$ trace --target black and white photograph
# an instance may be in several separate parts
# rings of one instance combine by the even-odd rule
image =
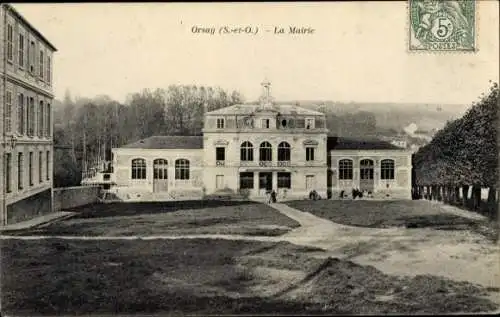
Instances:
[[[0,310],[1,316],[159,316],[496,314],[500,313],[499,121],[499,2],[487,0],[408,0],[402,1],[256,2],[217,2],[1,3],[0,8]]]

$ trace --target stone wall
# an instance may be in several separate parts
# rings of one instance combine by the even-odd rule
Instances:
[[[54,211],[60,211],[97,202],[100,191],[100,186],[79,186],[77,187],[73,187],[55,188],[53,191],[53,201]]]
[[[11,204],[7,206],[7,224],[15,223],[32,219],[32,218],[47,214],[52,212],[51,191],[52,190],[48,189]]]

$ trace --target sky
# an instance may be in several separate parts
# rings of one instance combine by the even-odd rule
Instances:
[[[477,41],[479,50],[474,53],[412,53],[408,51],[408,10],[406,1],[387,2],[293,3],[190,3],[26,4],[13,4],[15,8],[59,50],[54,57],[54,91],[56,98],[62,99],[67,89],[75,96],[88,97],[105,95],[124,103],[128,94],[146,89],[165,88],[173,84],[217,86],[230,90],[239,90],[247,100],[256,100],[261,92],[260,84],[265,78],[271,82],[272,96],[278,100],[324,100],[366,102],[468,104],[477,100],[480,94],[487,91],[491,80],[499,82],[499,13],[497,1],[483,0],[478,5]],[[221,26],[259,27],[257,35],[239,34],[218,35]],[[313,28],[313,34],[274,34],[274,27],[287,29],[291,26]],[[193,27],[215,28],[216,34],[193,33]]]

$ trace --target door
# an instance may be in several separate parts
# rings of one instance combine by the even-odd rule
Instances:
[[[360,190],[363,191],[365,190],[373,193],[374,187],[374,164],[373,160],[365,159],[360,161]]]
[[[259,174],[259,189],[267,191],[271,191],[272,189],[272,172],[262,172],[260,173]]]
[[[216,175],[216,189],[223,189],[224,187],[224,175]]]
[[[313,175],[306,175],[306,188],[307,190],[311,190],[315,189],[315,176]]]
[[[153,163],[153,191],[156,192],[164,192],[168,191],[168,164],[167,160],[163,159],[156,159]]]

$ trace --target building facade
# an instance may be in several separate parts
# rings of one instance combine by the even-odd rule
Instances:
[[[373,140],[368,141],[350,140],[334,138],[330,138],[329,150],[329,186],[333,200],[345,195],[351,195],[352,189],[356,189],[376,198],[405,199],[411,199],[412,155],[411,151],[395,146],[389,143]]]
[[[1,98],[0,115],[1,147],[0,163],[1,183],[0,224],[4,225],[21,221],[52,211],[52,165],[53,149],[52,126],[52,107],[53,93],[52,76],[53,55],[57,50],[48,40],[10,5],[2,3],[1,8],[0,39],[2,44],[0,48],[2,85],[0,89]]]
[[[350,192],[354,188],[393,198],[407,198],[411,197],[411,159],[411,154],[407,151],[382,141],[368,142],[355,143],[328,136],[325,117],[323,113],[291,105],[276,105],[272,103],[269,90],[270,83],[263,83],[263,97],[259,105],[236,105],[205,113],[203,136],[155,136],[113,149],[113,173],[110,181],[116,184],[111,191],[123,200],[152,200],[198,198],[220,192],[242,193],[250,197],[265,197],[267,192],[275,189],[280,199],[297,199],[308,198],[313,189],[323,198],[330,197],[335,198],[342,190]],[[372,165],[360,169],[360,163]],[[378,172],[383,165],[383,172]],[[349,165],[350,172],[345,171]]]

